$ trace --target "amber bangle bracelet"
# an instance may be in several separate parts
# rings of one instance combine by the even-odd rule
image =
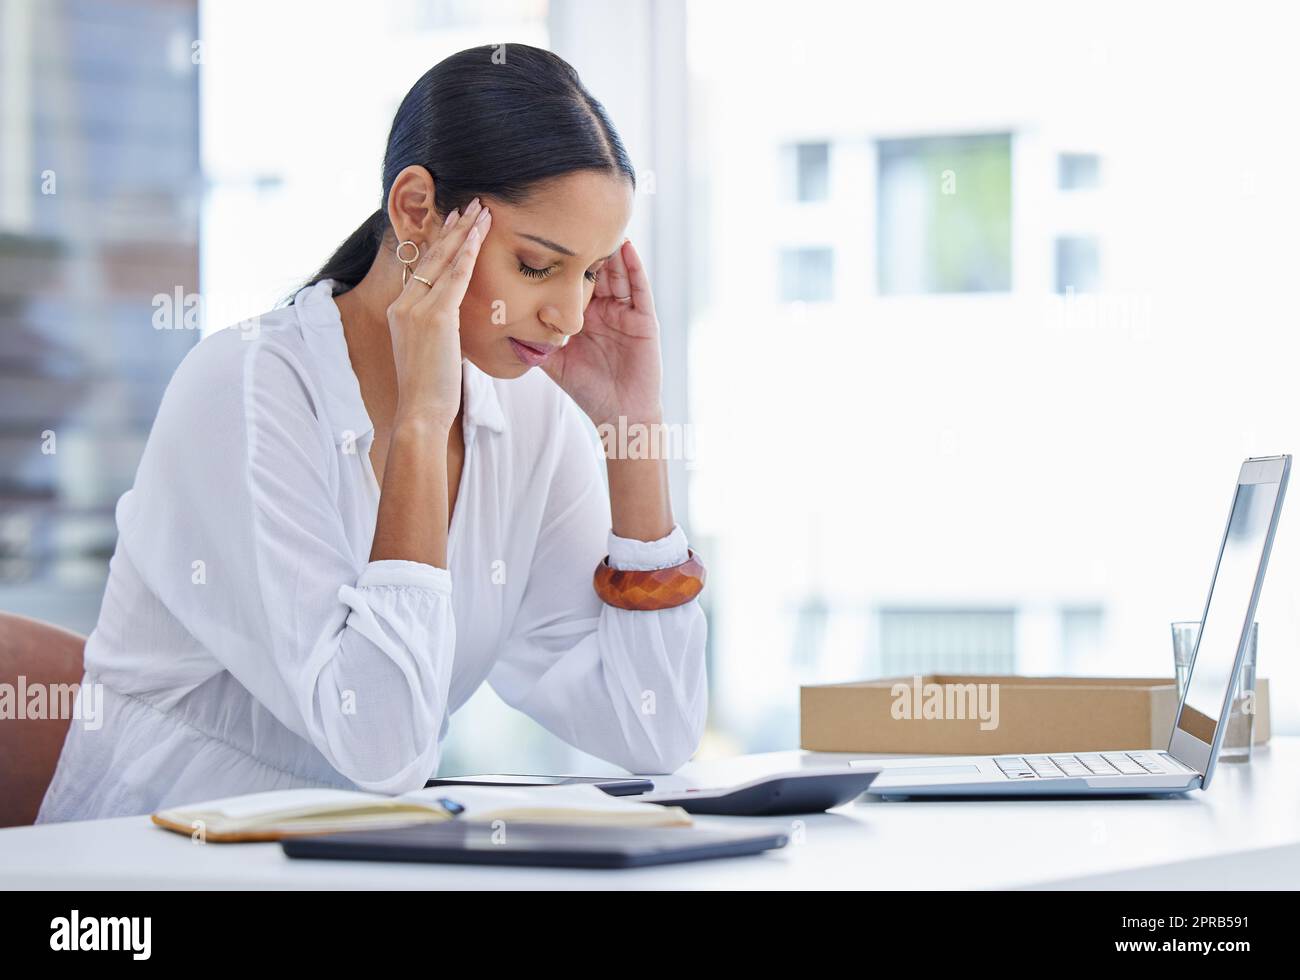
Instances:
[[[603,602],[619,608],[640,611],[652,611],[681,605],[695,598],[703,590],[706,574],[705,566],[692,550],[688,549],[688,559],[679,565],[653,570],[618,570],[609,565],[608,555],[596,567],[593,584],[596,593]]]

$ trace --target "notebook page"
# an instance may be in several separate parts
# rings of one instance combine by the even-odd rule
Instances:
[[[391,798],[382,795],[327,788],[303,788],[255,793],[166,808],[170,812],[217,814],[230,819],[239,820],[267,817],[288,812],[295,813],[354,808],[360,805],[375,805]]]

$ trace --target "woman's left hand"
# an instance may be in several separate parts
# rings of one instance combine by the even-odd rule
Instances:
[[[661,391],[662,377],[659,330],[649,281],[642,262],[630,240],[626,240],[599,272],[592,298],[586,308],[582,330],[548,357],[541,367],[568,394],[598,427],[606,423],[617,426],[620,415],[630,423],[661,421],[662,409]]]

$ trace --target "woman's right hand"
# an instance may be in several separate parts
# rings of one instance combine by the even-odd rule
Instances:
[[[491,214],[475,197],[462,216],[455,209],[414,269],[414,273],[430,281],[432,287],[411,276],[387,312],[398,382],[398,394],[395,422],[409,419],[429,422],[450,429],[460,409],[462,378],[459,313],[481,244],[491,225]]]

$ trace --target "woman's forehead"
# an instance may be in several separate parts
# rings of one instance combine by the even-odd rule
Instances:
[[[486,194],[484,199],[494,216],[493,225],[513,237],[559,253],[596,259],[606,257],[618,244],[631,215],[632,192],[630,186],[601,175],[600,181],[584,181],[586,186],[546,187],[534,193],[525,204],[517,205],[493,201]]]

